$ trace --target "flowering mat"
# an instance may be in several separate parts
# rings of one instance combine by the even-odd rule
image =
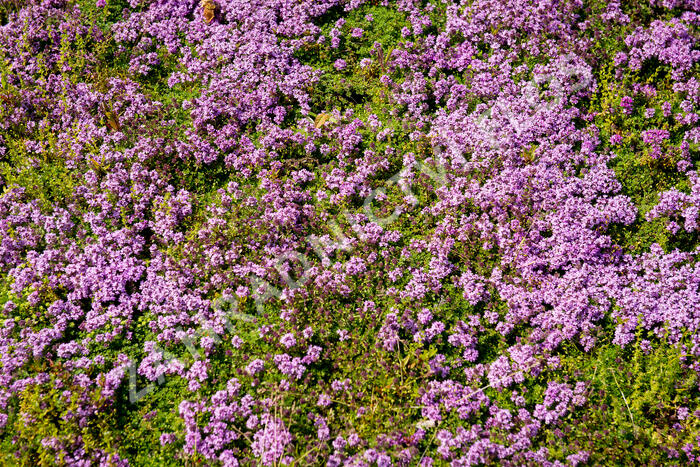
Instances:
[[[700,462],[700,80],[700,1],[692,0],[609,1],[590,0],[0,0],[0,465],[198,466],[689,465]]]

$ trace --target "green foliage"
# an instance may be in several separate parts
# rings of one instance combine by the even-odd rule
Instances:
[[[13,464],[50,466],[66,462],[60,449],[55,449],[51,446],[70,446],[80,438],[85,443],[86,451],[97,455],[116,453],[119,439],[118,429],[109,425],[110,416],[113,412],[113,407],[101,395],[99,390],[85,391],[72,380],[74,375],[59,366],[44,368],[42,362],[34,362],[35,369],[47,371],[50,379],[46,384],[31,385],[20,394],[15,414],[8,422],[8,428],[13,434],[13,438],[5,438],[0,454],[0,458],[5,465]],[[89,404],[97,406],[102,417],[86,417],[87,423],[81,422],[81,410]]]
[[[679,419],[678,409],[700,410],[697,375],[679,362],[684,348],[657,341],[647,351],[638,343],[624,349],[605,341],[615,330],[609,322],[597,330],[602,343],[590,354],[572,344],[561,351],[561,380],[588,381],[588,404],[565,417],[563,426],[547,427],[535,442],[551,446],[559,456],[582,448],[593,453],[593,464],[668,463],[668,456],[661,446],[684,446],[700,428],[697,418]],[[431,375],[429,360],[439,352],[457,354],[441,339],[426,348],[403,337],[395,354],[378,350],[378,331],[388,310],[406,311],[411,304],[379,293],[388,286],[365,278],[350,296],[309,295],[306,307],[297,311],[297,326],[314,323],[316,344],[331,343],[328,357],[313,367],[313,376],[305,376],[303,402],[309,404],[336,379],[348,378],[356,383],[355,393],[338,402],[327,416],[329,424],[352,427],[366,440],[391,430],[411,433],[421,416],[415,401]],[[63,463],[41,440],[56,437],[66,444],[81,436],[91,451],[122,454],[136,465],[180,465],[186,461],[202,464],[202,459],[175,457],[183,440],[161,447],[159,435],[182,428],[175,404],[187,390],[179,378],[169,378],[135,406],[124,388],[110,401],[97,392],[72,391],[77,395],[67,400],[61,394],[73,384],[63,368],[42,368],[38,361],[32,372],[45,371],[51,379],[22,393],[8,428],[16,435],[0,444],[1,464],[50,465]],[[597,87],[587,104],[600,131],[601,150],[616,153],[611,163],[623,190],[640,210],[635,224],[611,227],[609,234],[625,253],[640,254],[656,242],[666,249],[692,250],[699,245],[697,236],[671,236],[663,220],[645,221],[644,216],[657,202],[659,193],[672,187],[687,190],[687,179],[677,171],[679,137],[687,129],[661,114],[660,105],[669,100],[675,113],[681,100],[673,93],[667,67],[648,62],[640,72],[616,77],[612,65],[596,69]],[[379,78],[387,73],[400,82],[403,72],[389,67],[387,57],[402,40],[400,30],[409,24],[403,12],[369,3],[349,13],[342,31],[363,28],[363,41],[344,38],[337,50],[325,44],[308,43],[295,56],[324,73],[310,91],[312,119],[334,110],[352,110],[359,119],[375,113],[395,133],[385,141],[369,141],[362,148],[381,154],[391,145],[390,169],[374,175],[379,182],[400,168],[404,154],[430,155],[430,141],[410,141],[398,108]],[[198,84],[166,86],[167,78],[178,65],[164,48],[157,51],[161,64],[143,77],[128,76],[128,58],[119,54],[115,43],[82,37],[75,41],[61,40],[62,60],[56,65],[44,64],[43,77],[57,71],[74,82],[89,80],[99,91],[105,91],[110,77],[128,77],[137,81],[147,93],[165,104],[163,114],[145,123],[154,136],[174,136],[158,122],[173,119],[178,129],[191,123],[188,112],[173,104],[194,98],[200,91]],[[57,143],[50,129],[39,129],[31,138],[43,142],[44,152],[34,154],[26,148],[27,130],[17,126],[3,135],[7,153],[0,158],[0,178],[7,187],[22,186],[45,207],[67,204],[75,184],[64,161],[54,156]],[[203,395],[221,388],[229,378],[240,377],[249,391],[273,397],[282,378],[277,375],[257,382],[241,373],[252,355],[264,355],[273,347],[256,333],[257,326],[240,323],[236,333],[245,342],[239,349],[227,341],[218,346],[210,373],[217,377],[200,391]],[[235,180],[245,186],[247,178],[226,168],[223,161],[199,165],[165,156],[152,168],[175,174],[179,186],[198,196],[186,230],[195,236],[204,220],[203,209],[217,197],[216,190]],[[507,306],[495,296],[491,308],[469,306],[456,286],[442,290],[448,300],[434,304],[447,326],[472,314],[479,315],[485,329],[478,336],[479,363],[489,363],[524,334],[517,329],[506,338],[489,325],[485,313],[505,314]],[[148,323],[155,318],[148,311],[136,317],[133,338],[116,340],[101,352],[113,360],[120,353],[141,357],[143,342],[156,339]],[[386,250],[397,254],[411,240],[427,238],[434,223],[430,213],[417,210],[391,225],[403,238]],[[457,243],[451,261],[487,276],[502,260],[479,244]],[[628,29],[593,24],[590,29],[601,32],[592,46],[602,63],[614,58]],[[126,2],[109,1],[105,10],[86,0],[77,3],[98,29],[106,35]],[[288,145],[278,154],[286,168],[303,165],[319,173],[330,158],[316,153],[310,158],[303,147]],[[651,159],[640,134],[650,128],[667,129],[671,134],[663,160]],[[660,91],[655,97],[635,101],[635,112],[629,117],[620,112],[620,101],[636,82],[652,84]],[[102,411],[83,427],[68,416],[79,408],[83,396],[101,402]],[[264,236],[252,223],[233,223],[218,227],[231,239]],[[435,196],[428,177],[422,174],[412,189],[421,207],[430,204]],[[321,445],[293,453],[300,465],[319,463],[328,452]],[[175,245],[165,249],[174,261],[205,262],[206,251],[182,251]],[[547,383],[533,378],[522,384],[529,405],[541,400]],[[373,202],[372,208],[378,218],[392,214],[383,206],[396,204],[405,194],[396,186],[386,190],[390,203]],[[2,98],[15,106],[21,97],[18,88],[7,83],[7,73],[0,59]],[[0,306],[11,298],[18,300],[17,315],[28,315],[30,307],[25,298],[10,297],[8,281],[1,275]],[[299,436],[315,436],[304,419],[281,414]],[[651,6],[623,6],[644,23],[660,12]],[[275,323],[280,304],[268,302],[258,324]],[[343,11],[337,7],[321,19],[320,25],[326,36]],[[516,409],[507,393],[490,388],[485,392],[503,407]],[[428,254],[382,266],[407,269],[423,263]],[[594,17],[608,2],[587,2],[581,13]],[[0,2],[0,24],[19,6],[16,2]],[[371,65],[361,68],[358,57],[367,57],[374,42],[381,44]],[[368,299],[377,302],[378,313],[362,314],[357,307]],[[182,360],[191,358],[184,345],[166,349]],[[441,3],[431,15],[436,29],[445,14]],[[361,213],[361,199],[349,199],[345,207]],[[100,170],[99,149],[95,146],[91,152],[93,168]],[[329,212],[328,203],[319,199],[315,204],[316,213]],[[353,329],[351,340],[340,341],[337,331]],[[440,426],[454,427],[461,422],[454,414]],[[522,154],[526,162],[535,157],[535,145]],[[306,117],[296,112],[285,122],[290,125]],[[275,400],[280,407],[294,407],[295,400]],[[655,117],[645,118],[643,108],[656,108]],[[242,303],[244,311],[255,314],[253,302]],[[340,58],[346,61],[345,69],[337,70],[333,63]],[[612,135],[622,135],[621,145],[609,144]],[[260,194],[258,187],[246,186],[247,194]],[[311,191],[324,188],[319,176]],[[0,118],[8,119],[10,106],[5,106]],[[690,148],[691,158],[698,160],[698,148]],[[538,57],[526,57],[527,65],[538,63]],[[244,252],[254,262],[260,252]],[[351,229],[337,213],[344,232]],[[334,124],[328,117],[323,132]],[[433,441],[428,440],[420,447],[428,449]],[[246,449],[245,440],[233,449]],[[328,233],[318,225],[318,234]],[[344,261],[341,252],[334,259]]]
[[[641,333],[640,338],[633,347],[625,348],[606,343],[591,354],[572,348],[567,349],[562,359],[561,376],[588,382],[588,404],[571,415],[565,426],[550,430],[546,436],[547,443],[570,448],[585,449],[591,452],[593,464],[637,465],[664,464],[669,463],[669,448],[679,450],[687,443],[693,443],[699,423],[692,413],[700,408],[700,393],[696,372],[682,364],[683,354],[681,345],[670,345],[650,337],[653,342],[645,351]],[[691,415],[683,420],[678,414],[679,408],[687,408]]]

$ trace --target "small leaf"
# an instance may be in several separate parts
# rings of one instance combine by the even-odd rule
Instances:
[[[106,109],[104,113],[106,118],[107,124],[111,130],[115,131],[119,131],[120,130],[120,126],[117,115],[115,112],[107,110]]]
[[[317,129],[321,128],[326,122],[328,122],[331,117],[331,115],[326,113],[319,113],[316,117],[314,124],[314,127]]]
[[[96,171],[100,169],[100,165],[99,164],[95,159],[96,158],[90,157],[90,160],[91,164]]]

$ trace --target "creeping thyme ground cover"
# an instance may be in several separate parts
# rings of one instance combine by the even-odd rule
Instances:
[[[689,465],[700,461],[700,152],[700,3],[696,0],[605,1],[594,0],[2,0],[0,16],[0,465],[380,465]]]

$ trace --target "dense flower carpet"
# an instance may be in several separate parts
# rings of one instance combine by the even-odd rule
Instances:
[[[691,465],[700,461],[700,13],[699,0],[1,0],[0,5],[0,465],[198,466]]]

